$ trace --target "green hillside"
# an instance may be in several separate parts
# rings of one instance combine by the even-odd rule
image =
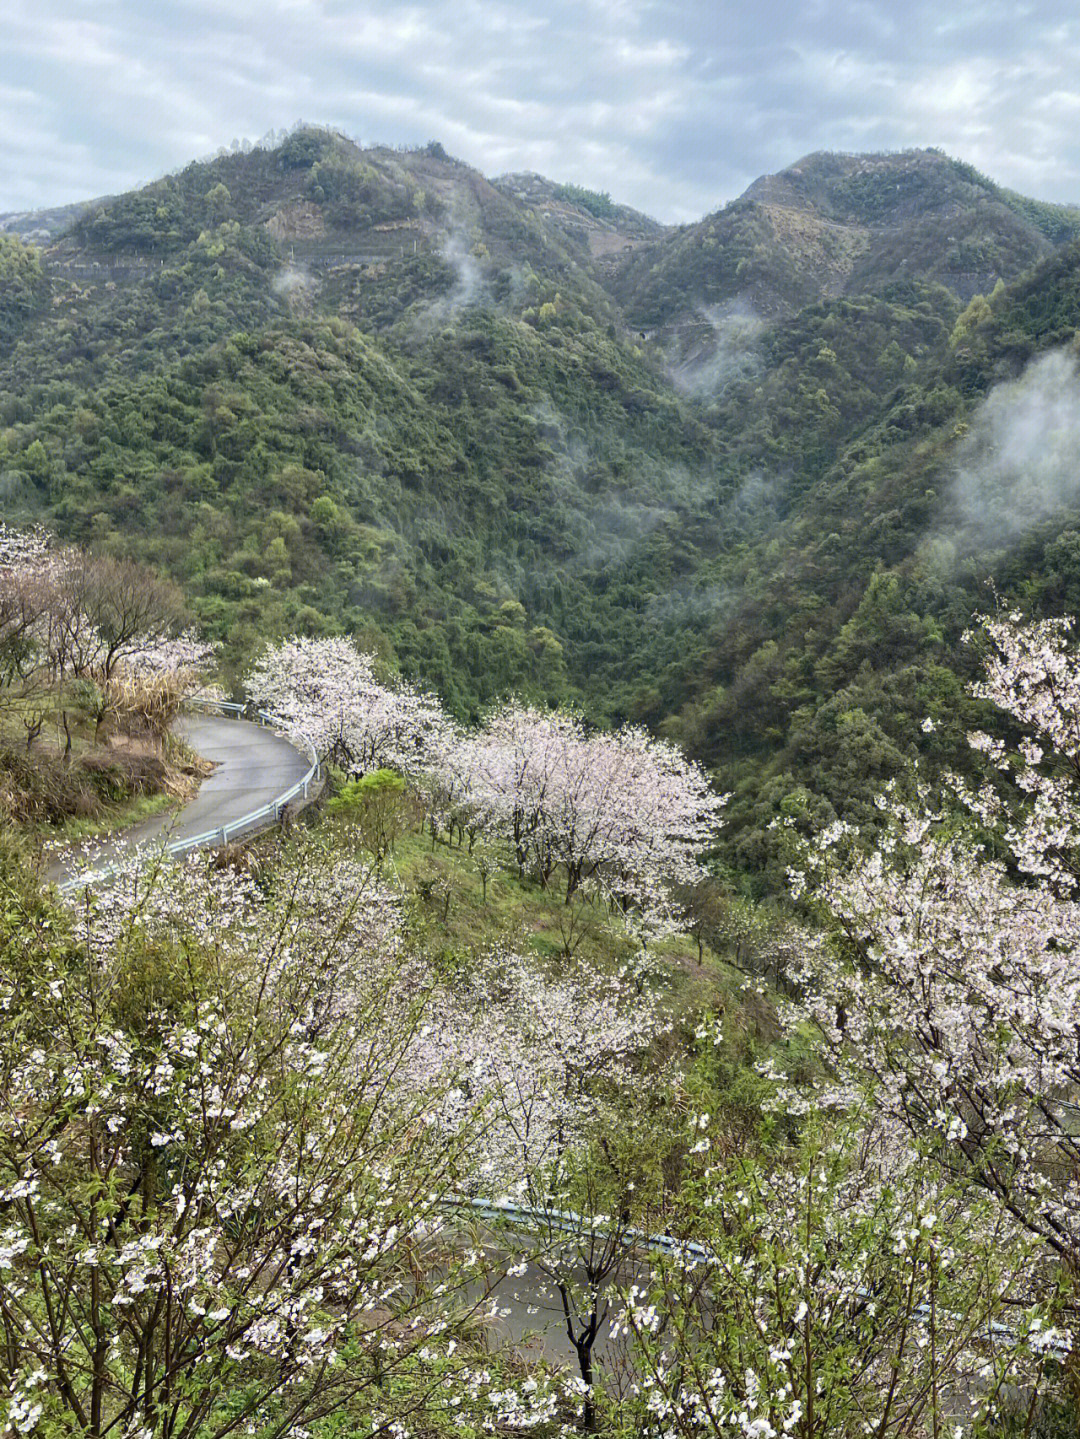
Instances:
[[[1071,344],[1078,318],[1077,212],[1024,200],[935,151],[864,157],[811,156],[697,225],[668,231],[601,195],[526,175],[490,182],[434,145],[412,152],[361,149],[331,132],[299,129],[280,148],[223,156],[82,212],[66,235],[42,250],[0,235],[0,489],[6,519],[52,524],[64,537],[155,562],[182,580],[197,620],[239,670],[264,634],[351,632],[468,717],[505,692],[580,704],[598,720],[639,719],[686,742],[734,793],[725,859],[767,877],[777,863],[769,825],[779,811],[860,813],[872,788],[922,753],[952,759],[960,725],[925,736],[920,721],[957,694],[972,661],[957,642],[992,573],[1003,592],[1052,610],[1080,599],[1080,523],[1070,499],[1001,537],[967,524],[954,482],[987,395],[1042,354]]]

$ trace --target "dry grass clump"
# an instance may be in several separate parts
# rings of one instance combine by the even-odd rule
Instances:
[[[147,675],[122,671],[113,674],[103,684],[103,695],[114,728],[128,735],[144,734],[163,741],[178,712],[184,695],[190,687],[191,677],[181,672],[169,672]]]
[[[54,751],[40,746],[29,752],[23,747],[5,745],[0,750],[0,812],[18,824],[58,825],[70,818],[89,818],[102,812],[109,801],[117,802],[121,794],[122,780],[119,773],[85,768],[83,759],[70,763]]]
[[[125,735],[80,755],[66,755],[54,746],[39,743],[29,751],[23,745],[0,742],[0,816],[20,825],[59,826],[72,819],[96,819],[134,800],[163,794],[180,802],[189,799],[208,766],[187,756],[182,750],[175,758],[156,736],[140,740]]]

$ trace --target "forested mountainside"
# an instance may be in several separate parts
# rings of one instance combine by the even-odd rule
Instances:
[[[6,519],[47,522],[65,538],[158,563],[183,583],[198,623],[240,669],[266,634],[350,632],[467,717],[513,689],[530,700],[577,703],[598,720],[640,720],[685,742],[732,791],[725,855],[740,867],[769,875],[776,813],[861,814],[871,791],[921,753],[952,760],[970,704],[960,694],[974,661],[958,642],[974,609],[991,603],[985,580],[1040,612],[1080,602],[1080,519],[1070,486],[1072,347],[1080,306],[1080,212],[1028,202],[934,151],[864,157],[811,156],[696,225],[666,229],[596,193],[526,175],[491,182],[441,151],[362,150],[331,132],[301,128],[279,147],[223,156],[83,211],[62,237],[37,246],[0,235],[0,492]],[[919,726],[948,702],[958,715],[927,734]]]
[[[866,156],[816,153],[781,173],[756,180],[742,196],[719,211],[628,257],[615,287],[631,319],[648,328],[693,316],[701,307],[735,301],[752,305],[760,314],[788,314],[822,297],[879,290],[889,284],[912,279],[940,283],[965,299],[1020,271],[1080,235],[1080,210],[1033,201],[1003,189],[971,167],[933,150]]]

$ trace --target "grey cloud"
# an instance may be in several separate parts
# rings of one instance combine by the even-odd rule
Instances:
[[[598,188],[665,220],[693,219],[813,148],[862,149],[937,144],[1017,188],[1051,199],[1080,199],[1079,93],[1080,29],[1072,4],[1046,0],[1035,6],[961,0],[949,8],[919,0],[899,10],[886,0],[727,0],[542,0],[528,8],[503,0],[377,5],[371,0],[97,0],[10,0],[0,67],[0,112],[7,142],[0,163],[0,211],[61,203],[133,185],[241,136],[255,137],[303,118],[335,125],[367,141],[422,143],[433,138],[488,173],[530,169]]]

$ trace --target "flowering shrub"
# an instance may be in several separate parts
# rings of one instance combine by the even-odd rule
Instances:
[[[985,620],[979,632],[989,644],[985,678],[976,690],[1032,733],[1014,750],[979,733],[969,739],[990,760],[992,778],[975,792],[954,776],[937,805],[924,790],[913,802],[887,791],[878,802],[888,824],[884,839],[868,851],[841,825],[823,834],[794,883],[813,892],[832,917],[844,943],[810,949],[796,975],[808,995],[792,1018],[813,1020],[841,1078],[858,1085],[871,1074],[877,1106],[900,1132],[936,1139],[939,1159],[951,1172],[972,1177],[1073,1270],[1080,1271],[1080,950],[1080,662],[1068,643],[1069,621],[1029,624],[1014,614]]]
[[[426,997],[402,978],[396,901],[371,872],[312,837],[258,879],[199,864],[131,867],[81,896],[72,932],[49,907],[8,897],[0,929],[0,1321],[4,1335],[0,1421],[10,1431],[223,1435],[237,1428],[285,1430],[363,1400],[365,1423],[402,1425],[414,1409],[485,1418],[496,1411],[511,1428],[550,1421],[559,1392],[536,1380],[522,1384],[460,1352],[450,1322],[455,1310],[490,1312],[487,1294],[499,1262],[482,1249],[444,1243],[441,1202],[457,1187],[469,1124],[452,1137],[430,1118],[444,1099],[439,1072],[391,1083],[416,1036]]]

